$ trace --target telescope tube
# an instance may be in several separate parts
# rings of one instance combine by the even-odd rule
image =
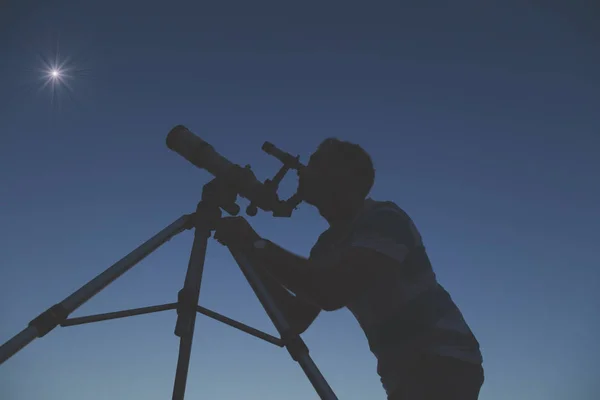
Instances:
[[[171,130],[167,136],[166,143],[168,148],[176,152],[197,167],[206,170],[216,177],[223,177],[235,165],[217,152],[214,147],[194,134],[183,125],[177,125]]]
[[[225,181],[237,190],[238,194],[252,202],[258,207],[266,211],[275,211],[287,206],[284,202],[280,201],[276,194],[266,188],[264,184],[257,180],[252,172],[231,162],[220,154],[208,143],[193,133],[183,125],[177,125],[168,133],[166,141],[167,147],[174,151],[199,168],[206,170],[217,178]]]

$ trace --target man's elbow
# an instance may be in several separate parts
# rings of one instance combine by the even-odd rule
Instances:
[[[288,315],[287,313],[288,320],[294,332],[298,334],[302,334],[310,327],[321,311],[321,308],[313,304],[302,302],[297,302],[293,310],[288,310]]]
[[[328,297],[326,298],[319,299],[318,306],[324,311],[335,311],[340,309],[344,307],[345,306],[345,302],[340,299]]]
[[[313,290],[312,296],[313,304],[314,304],[324,311],[335,311],[344,307],[345,307],[348,302],[348,293],[339,289],[334,287],[330,284],[321,286],[317,289]]]
[[[322,306],[322,310],[327,312],[334,311],[338,310],[344,307],[343,305],[333,304],[327,304]]]

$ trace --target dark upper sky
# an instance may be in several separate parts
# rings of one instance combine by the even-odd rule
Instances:
[[[166,148],[164,141],[169,128],[183,123],[235,163],[251,163],[259,179],[273,176],[279,164],[259,149],[265,140],[306,159],[322,139],[333,136],[362,144],[373,157],[378,174],[372,198],[395,201],[414,218],[423,236],[441,283],[450,291],[482,344],[487,377],[481,400],[597,399],[598,320],[598,256],[600,141],[600,50],[599,9],[592,1],[554,2],[479,1],[439,2],[285,2],[23,1],[0,4],[0,341],[8,340],[40,312],[59,301],[182,214],[193,210],[208,176]],[[175,313],[166,313],[62,329],[36,341],[1,367],[0,386],[5,399],[162,399],[170,397],[176,360]],[[188,388],[188,398],[236,399],[302,399],[317,398],[305,377],[286,352],[200,316],[193,353]],[[347,310],[323,314],[304,336],[314,358],[341,400],[385,398],[364,336]],[[172,302],[183,282],[192,237],[188,232],[173,240],[77,311],[75,315]],[[201,297],[201,304],[269,332],[275,332],[226,250],[211,242]],[[326,225],[314,210],[304,204],[291,220],[276,220],[263,213],[251,220],[259,233],[304,256]],[[65,84],[43,87],[45,63],[63,63]],[[285,195],[293,192],[294,179],[288,178]]]

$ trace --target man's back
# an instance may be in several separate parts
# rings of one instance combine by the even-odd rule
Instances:
[[[361,247],[376,251],[398,262],[398,268],[383,270],[372,284],[360,295],[347,305],[364,331],[371,349],[378,361],[378,372],[388,395],[401,391],[403,386],[409,385],[410,371],[426,356],[436,356],[459,361],[459,365],[481,366],[482,358],[478,343],[450,296],[438,283],[426,253],[419,233],[409,216],[394,203],[367,199],[363,210],[353,221],[339,225],[333,225],[321,235],[311,252],[311,259],[317,260],[333,252],[350,247]]]

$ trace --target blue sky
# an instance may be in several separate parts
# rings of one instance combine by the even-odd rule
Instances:
[[[552,2],[530,7],[521,2],[455,2],[451,7],[430,2],[349,2],[253,3],[225,1],[216,6],[190,2],[80,2],[61,0],[53,2],[4,2],[0,10],[0,341],[8,340],[48,306],[58,302],[181,215],[193,211],[209,174],[196,168],[165,147],[166,134],[174,125],[185,124],[233,162],[252,165],[259,179],[271,177],[280,165],[259,149],[265,140],[306,159],[322,139],[332,136],[360,143],[371,153],[378,171],[372,198],[395,201],[413,217],[422,234],[439,279],[452,294],[481,343],[487,372],[481,400],[525,399],[529,400],[594,399],[600,391],[597,378],[599,316],[597,243],[599,238],[600,102],[598,7],[589,2],[573,2],[570,9]],[[171,397],[177,354],[174,311],[59,329],[24,349],[0,367],[0,387],[2,399],[163,399]],[[317,397],[301,370],[283,350],[202,316],[198,318],[186,399],[313,399]],[[349,311],[322,314],[304,337],[318,366],[341,400],[385,398],[366,340]],[[173,302],[183,282],[192,237],[189,232],[178,236],[75,312],[74,316]],[[276,332],[225,248],[210,243],[200,304],[270,333]],[[304,256],[326,225],[315,210],[304,204],[291,220],[276,220],[262,213],[250,220],[259,233]],[[41,89],[43,60],[55,58],[57,46],[60,60],[79,70],[68,82],[72,91],[59,86],[53,102],[50,87]],[[290,177],[283,189],[286,196],[294,191],[295,180]]]

